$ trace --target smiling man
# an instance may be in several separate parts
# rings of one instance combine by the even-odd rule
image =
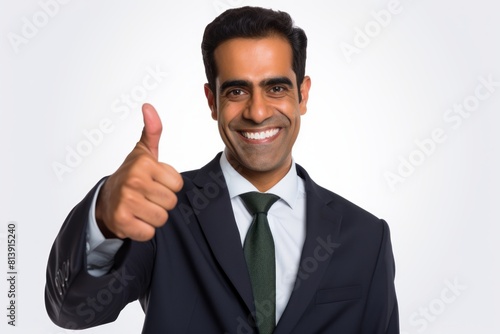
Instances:
[[[116,172],[100,181],[69,215],[56,239],[49,258],[46,289],[46,305],[49,316],[58,325],[67,328],[87,328],[115,320],[126,303],[139,299],[146,315],[143,333],[399,333],[398,313],[394,282],[394,263],[388,227],[386,223],[341,197],[317,185],[292,158],[292,149],[299,132],[301,116],[306,113],[311,80],[305,73],[307,37],[286,13],[255,7],[244,7],[226,11],[207,26],[202,43],[202,52],[208,81],[204,89],[212,117],[216,122],[226,149],[204,167],[180,174],[171,166],[158,161],[158,147],[162,127],[158,112],[149,104],[143,105],[144,127],[141,139]]]
[[[292,67],[293,55],[291,45],[283,36],[272,34],[266,37],[254,38],[235,38],[224,42],[217,47],[214,53],[218,70],[214,90],[209,84],[205,84],[205,91],[213,119],[218,121],[219,131],[226,146],[225,154],[230,164],[236,169],[260,191],[267,191],[289,172],[292,161],[292,147],[298,135],[300,126],[300,116],[306,112],[307,99],[311,81],[309,77],[302,78],[300,84]]]

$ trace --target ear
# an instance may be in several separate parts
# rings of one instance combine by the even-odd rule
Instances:
[[[208,83],[207,82],[204,86],[204,90],[208,105],[211,111],[211,115],[214,120],[217,120],[217,111],[215,97],[211,89],[210,88]]]
[[[301,97],[302,99],[299,106],[300,108],[300,114],[303,115],[307,112],[307,104],[309,95],[309,91],[311,86],[311,80],[309,76],[305,76],[301,85],[300,90]]]

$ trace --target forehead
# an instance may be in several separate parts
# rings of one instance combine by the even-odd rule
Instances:
[[[271,36],[260,38],[236,38],[225,41],[215,49],[214,56],[217,68],[217,80],[219,83],[226,80],[233,79],[258,80],[266,77],[279,76],[288,76],[291,80],[295,75],[292,68],[293,53],[290,44],[285,38],[278,36]]]

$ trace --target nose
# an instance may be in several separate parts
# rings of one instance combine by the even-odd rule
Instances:
[[[271,117],[273,113],[272,107],[268,104],[265,98],[262,93],[258,92],[254,92],[249,100],[244,112],[243,117],[256,123],[257,124],[261,124],[267,119]]]

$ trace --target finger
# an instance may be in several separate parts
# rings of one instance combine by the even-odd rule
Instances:
[[[171,166],[167,164],[163,163],[159,163],[155,169],[152,173],[153,180],[157,182],[174,192],[177,192],[181,190],[183,185],[183,180],[181,175]]]
[[[165,210],[170,210],[174,209],[177,203],[177,195],[172,190],[157,182],[153,181],[148,187],[145,191],[144,195],[145,199],[159,206]]]
[[[129,238],[133,240],[142,242],[147,241],[153,238],[156,231],[155,227],[135,217],[129,224],[123,226],[121,230],[115,233],[121,239]]]
[[[164,225],[168,218],[168,214],[166,210],[160,206],[147,200],[141,195],[137,194],[128,197],[127,201],[121,203],[114,215],[115,220],[114,233],[121,238],[128,237],[135,240],[143,239],[147,239],[147,236],[154,236],[154,228],[160,227]]]
[[[162,125],[161,120],[155,108],[151,104],[145,103],[142,107],[143,118],[144,122],[144,126],[140,141],[145,145],[148,150],[152,153],[154,157],[158,160],[158,151],[159,143],[162,131]]]
[[[135,210],[133,212],[135,218],[140,220],[147,224],[157,228],[162,226],[167,222],[168,214],[166,210],[160,206],[152,202],[146,200]]]

